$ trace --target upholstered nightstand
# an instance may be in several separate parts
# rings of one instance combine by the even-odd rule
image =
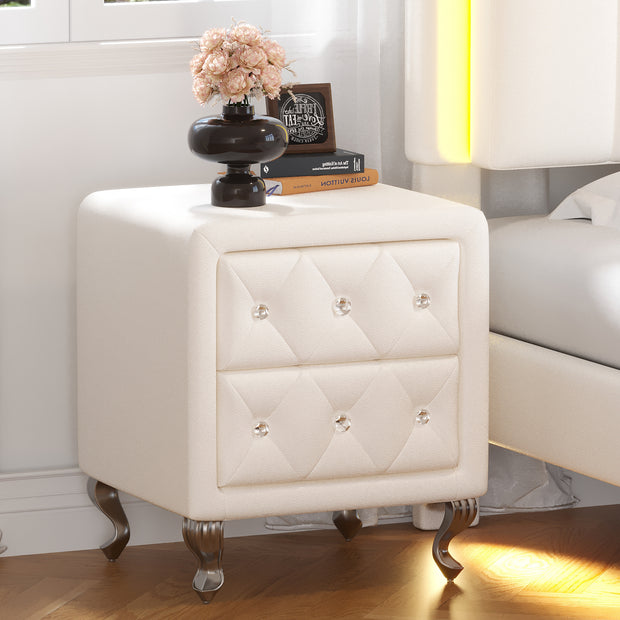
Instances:
[[[209,206],[209,186],[183,186],[98,192],[88,197],[80,208],[78,235],[79,466],[90,476],[89,495],[117,527],[114,539],[102,547],[109,558],[117,558],[127,541],[130,531],[116,492],[117,488],[184,516],[183,538],[200,561],[193,587],[208,602],[224,581],[220,564],[223,520],[333,510],[335,523],[349,540],[360,526],[356,508],[446,501],[446,518],[434,542],[434,557],[447,578],[453,579],[462,568],[448,553],[448,541],[475,518],[475,498],[485,492],[487,480],[488,298],[486,219],[476,209],[389,186],[379,186],[272,198],[264,208],[230,209]]]

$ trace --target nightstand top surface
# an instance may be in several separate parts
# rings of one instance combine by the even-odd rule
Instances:
[[[220,252],[252,248],[375,242],[431,238],[459,238],[487,223],[478,209],[433,196],[382,184],[365,187],[283,196],[268,197],[266,206],[250,208],[231,208],[215,207],[210,204],[210,184],[109,190],[92,193],[82,203],[80,217],[90,214],[147,228],[165,231],[167,235],[190,238],[194,233],[203,236]]]

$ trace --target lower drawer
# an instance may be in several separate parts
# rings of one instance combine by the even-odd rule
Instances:
[[[436,358],[293,367],[263,370],[219,372],[217,388],[217,435],[218,485],[222,487],[405,473],[450,468],[458,463],[458,359],[455,355]]]

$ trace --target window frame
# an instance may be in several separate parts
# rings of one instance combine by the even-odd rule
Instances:
[[[23,7],[8,7],[0,8],[0,45],[18,45],[44,43],[50,43],[69,40],[69,10],[70,6],[68,0],[32,0],[31,6]]]
[[[58,43],[100,41],[121,41],[199,37],[211,25],[227,25],[232,17],[239,16],[252,23],[269,23],[272,8],[259,0],[163,0],[155,2],[115,3],[105,3],[101,0],[33,0],[30,7],[6,7],[0,9],[0,46],[46,43]]]
[[[239,15],[248,21],[259,20],[271,11],[256,0],[163,0],[155,2],[117,3],[105,3],[101,0],[70,0],[70,25],[71,41],[79,42],[92,41],[108,41],[181,38],[198,38],[210,24],[227,24],[232,16]]]

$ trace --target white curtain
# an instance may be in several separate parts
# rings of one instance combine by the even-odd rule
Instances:
[[[331,83],[337,147],[362,152],[366,158],[366,166],[380,170],[380,182],[410,188],[411,165],[405,158],[403,136],[404,114],[403,76],[404,68],[404,0],[314,0],[310,2],[283,0],[271,0],[269,13],[265,12],[265,19],[271,22],[262,24],[278,42],[284,46],[295,71],[294,81],[300,83]]]

